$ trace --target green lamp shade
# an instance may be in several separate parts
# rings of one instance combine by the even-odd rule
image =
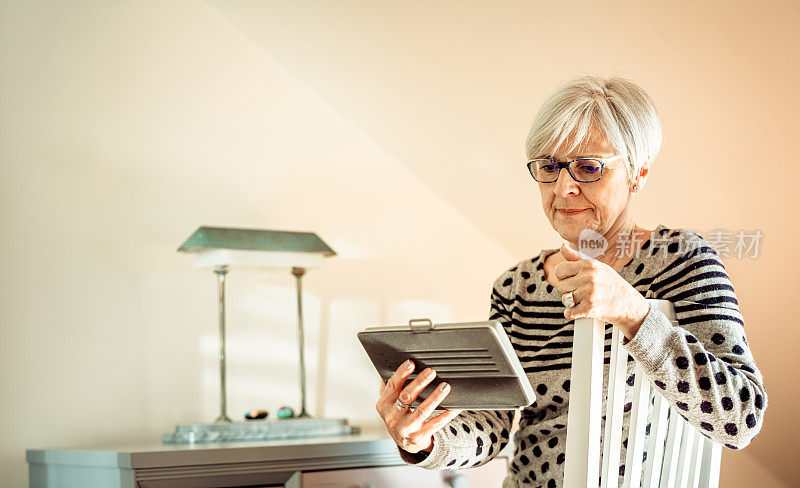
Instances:
[[[180,247],[177,251],[197,254],[194,267],[212,267],[224,265],[266,267],[299,267],[310,268],[322,265],[325,257],[337,255],[316,233],[308,232],[212,227],[204,226],[197,229]]]

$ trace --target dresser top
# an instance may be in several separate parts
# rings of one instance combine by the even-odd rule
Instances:
[[[207,443],[183,444],[163,444],[159,442],[123,445],[117,444],[102,446],[85,446],[55,449],[27,449],[28,464],[49,464],[128,468],[144,468],[178,466],[214,463],[280,462],[309,460],[316,460],[327,466],[336,459],[371,458],[377,465],[402,464],[396,445],[384,430],[366,430],[356,434],[344,436],[251,442]]]

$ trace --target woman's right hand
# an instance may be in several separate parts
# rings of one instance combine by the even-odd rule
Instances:
[[[426,369],[407,385],[404,386],[406,379],[414,372],[415,364],[408,360],[400,366],[389,380],[381,386],[379,399],[376,404],[376,409],[385,423],[389,433],[399,447],[410,453],[425,451],[430,452],[433,447],[433,434],[458,415],[461,410],[447,410],[426,422],[426,420],[450,391],[450,385],[444,382],[438,385],[434,392],[414,409],[401,410],[397,405],[397,401],[407,405],[413,404],[420,392],[436,377],[435,371],[430,368]]]

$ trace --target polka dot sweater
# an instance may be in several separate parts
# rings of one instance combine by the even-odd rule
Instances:
[[[625,462],[635,362],[641,363],[648,379],[683,418],[710,439],[733,450],[746,447],[760,430],[768,401],[761,374],[748,347],[743,320],[732,284],[716,251],[700,235],[686,229],[675,230],[659,225],[632,260],[617,272],[646,298],[668,299],[675,305],[677,328],[653,306],[632,340],[622,340],[629,356],[621,461]],[[501,321],[538,397],[534,403],[521,409],[519,417],[512,411],[464,411],[434,435],[434,448],[429,455],[399,451],[405,462],[429,469],[457,469],[484,465],[509,443],[515,418],[518,427],[513,436],[515,449],[503,487],[560,487],[563,479],[574,321],[564,319],[560,292],[544,279],[543,260],[558,249],[549,249],[506,270],[494,283],[490,301],[490,320]],[[612,325],[606,324],[604,386],[607,382],[610,358]],[[603,402],[602,434],[605,416],[605,398]],[[619,483],[625,470],[621,465]]]

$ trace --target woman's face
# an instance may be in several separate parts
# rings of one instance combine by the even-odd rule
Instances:
[[[571,177],[566,168],[562,168],[557,181],[550,183],[538,183],[541,192],[543,208],[554,229],[568,242],[577,243],[582,230],[586,228],[594,230],[607,238],[625,225],[629,216],[629,207],[631,202],[626,164],[622,157],[606,162],[600,180],[589,183],[578,182]],[[602,135],[595,131],[585,144],[569,153],[557,153],[552,156],[559,161],[567,161],[582,157],[593,157],[602,158],[616,155],[615,151]],[[566,213],[561,210],[583,210],[577,213]]]

